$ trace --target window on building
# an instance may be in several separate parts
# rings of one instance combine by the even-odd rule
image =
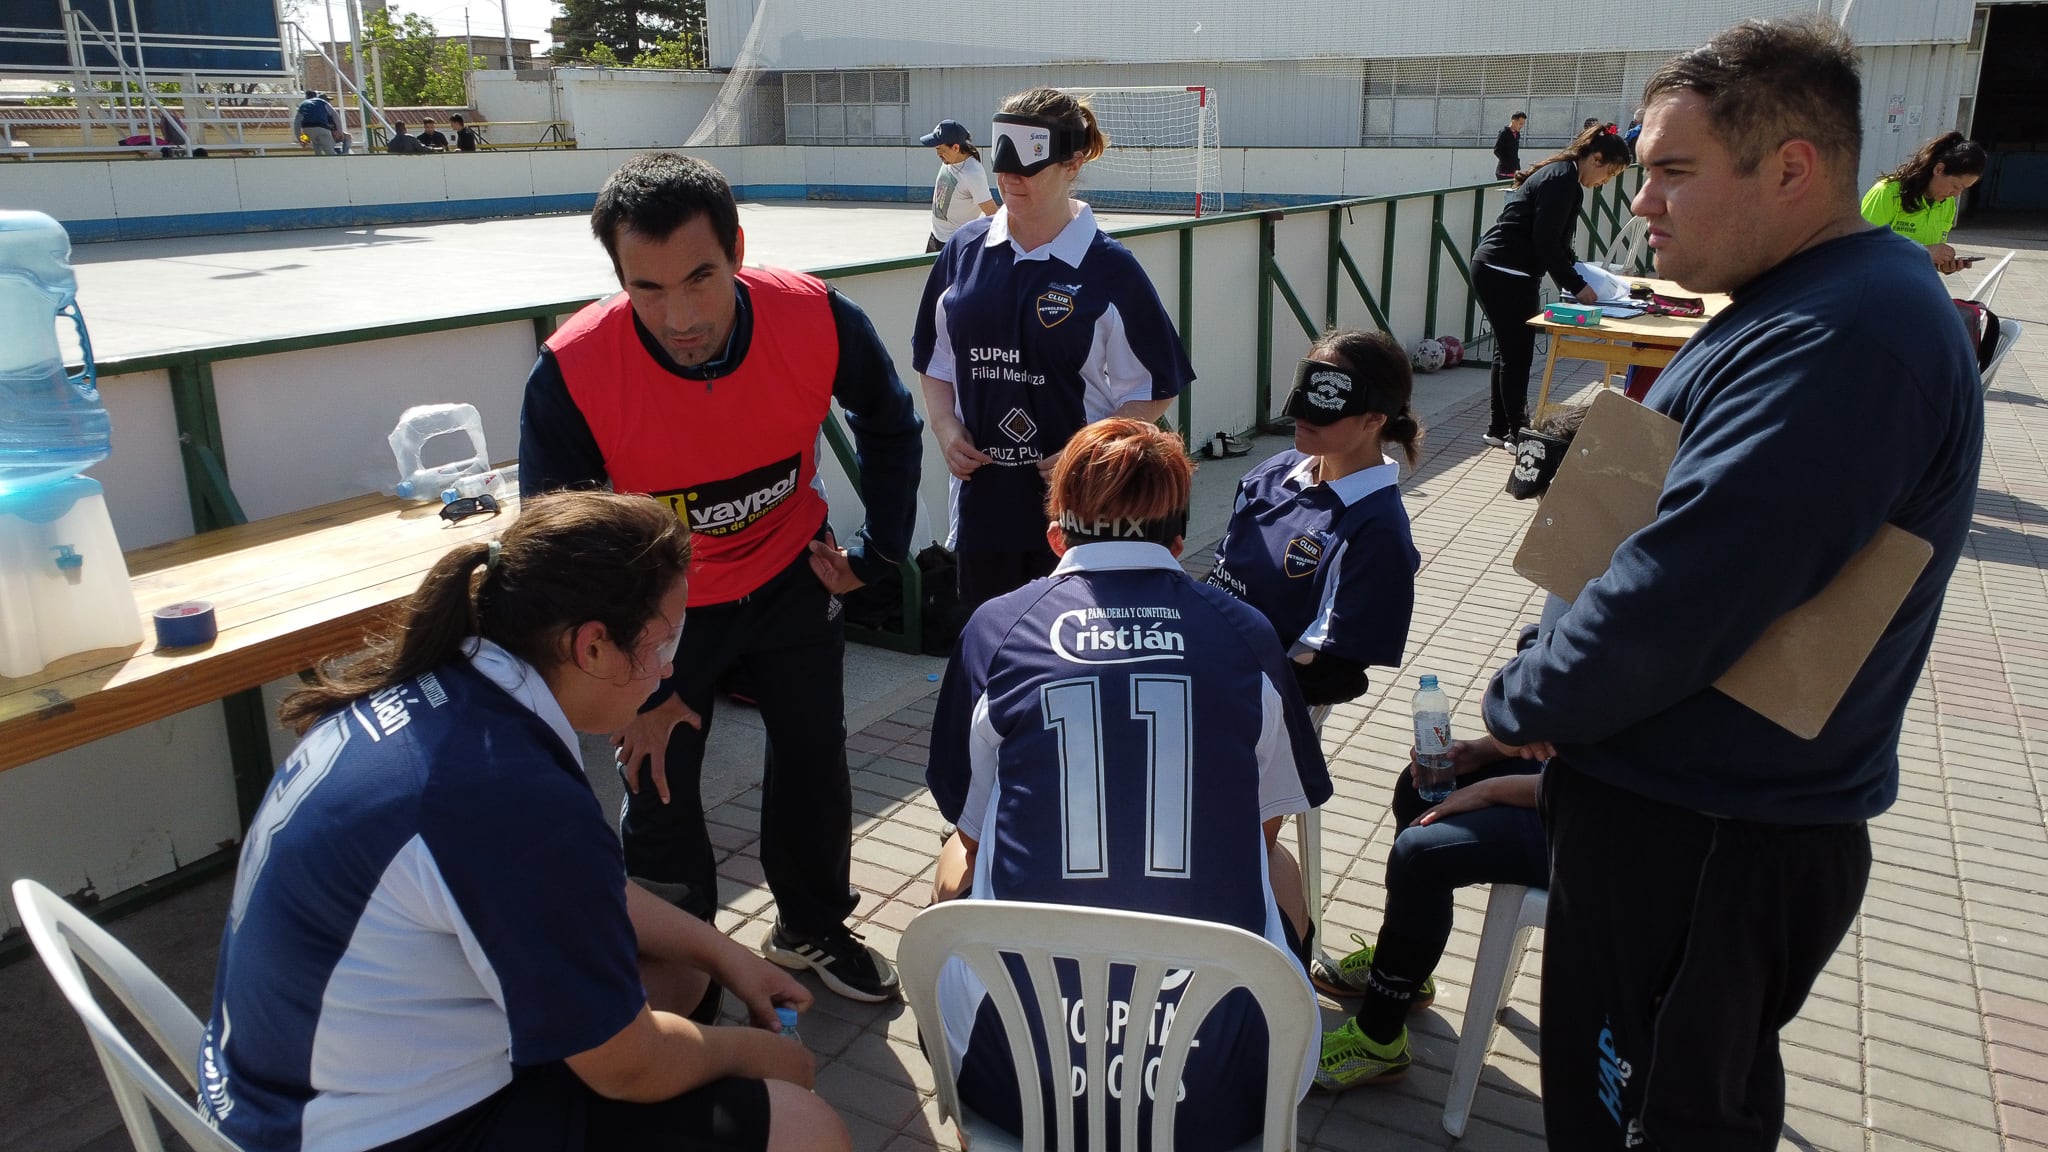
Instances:
[[[901,145],[907,134],[908,73],[898,70],[833,72],[790,72],[783,77],[785,139],[791,144]]]
[[[1663,58],[1654,54],[1586,53],[1480,57],[1432,57],[1362,61],[1362,147],[1490,147],[1495,135],[1515,111],[1527,111],[1531,118],[1524,137],[1524,160],[1536,159],[1527,152],[1568,142],[1586,118],[1626,125],[1644,80]]]

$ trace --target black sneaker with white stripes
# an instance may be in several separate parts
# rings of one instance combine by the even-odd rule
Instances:
[[[762,950],[767,959],[787,969],[814,971],[828,989],[843,997],[864,1002],[883,1002],[896,999],[900,986],[895,967],[856,933],[843,927],[826,934],[812,935],[789,930],[778,920]]]

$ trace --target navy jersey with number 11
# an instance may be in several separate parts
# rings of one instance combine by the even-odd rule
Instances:
[[[1184,575],[1166,549],[1150,543],[1101,542],[1070,549],[1053,575],[983,605],[968,624],[940,694],[927,779],[941,810],[979,845],[970,896],[1131,910],[1227,923],[1288,947],[1270,887],[1262,821],[1325,802],[1332,790],[1321,749],[1271,627],[1251,608]],[[1249,999],[1234,993],[1205,1021],[1189,1061],[1176,1131],[1180,1150],[1221,1147],[1256,1134],[1264,1085],[1265,1029]],[[993,1121],[1019,1123],[1016,1081],[1000,1026],[965,966],[953,965],[941,985],[942,1009],[966,1102]]]

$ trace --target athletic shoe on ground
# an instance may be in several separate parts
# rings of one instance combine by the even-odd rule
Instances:
[[[1487,446],[1497,448],[1505,447],[1507,443],[1507,438],[1505,434],[1490,432],[1482,433],[1482,440]]]
[[[1375,950],[1360,934],[1352,933],[1351,938],[1358,948],[1335,962],[1319,954],[1312,961],[1310,971],[1311,980],[1317,988],[1333,996],[1346,997],[1363,996],[1368,989],[1368,975]],[[1409,1007],[1410,1012],[1421,1011],[1433,1003],[1436,993],[1433,975],[1423,981]]]
[[[1340,1029],[1324,1034],[1315,1082],[1317,1087],[1334,1092],[1347,1090],[1361,1085],[1390,1083],[1404,1077],[1412,1061],[1408,1032],[1405,1026],[1394,1040],[1384,1045],[1375,1043],[1361,1031],[1355,1018],[1347,1021]]]
[[[864,944],[859,934],[843,927],[826,934],[813,935],[790,931],[778,920],[762,949],[766,959],[791,970],[811,969],[831,991],[847,999],[875,1003],[897,999],[899,978],[894,966],[873,947]]]

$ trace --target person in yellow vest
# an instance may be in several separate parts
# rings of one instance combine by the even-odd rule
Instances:
[[[1966,266],[1946,240],[1955,222],[1960,194],[1978,182],[1988,162],[1984,147],[1953,130],[1924,144],[1907,162],[1879,179],[1866,193],[1861,202],[1861,214],[1872,225],[1883,226],[1926,247],[1937,270],[1948,275]]]

